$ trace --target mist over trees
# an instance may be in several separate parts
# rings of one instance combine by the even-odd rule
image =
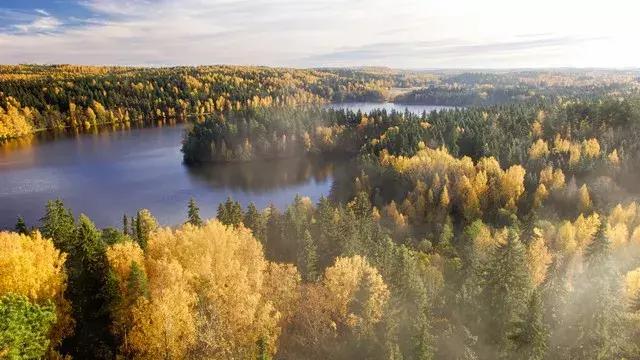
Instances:
[[[201,100],[218,91],[226,92],[223,111],[202,111],[190,124],[181,150],[188,165],[299,156],[336,156],[352,158],[357,164],[337,175],[330,194],[315,203],[300,193],[287,207],[243,205],[231,198],[219,204],[215,220],[201,217],[197,198],[177,206],[185,210],[182,224],[160,224],[148,209],[122,215],[122,227],[98,229],[87,215],[76,215],[60,200],[49,201],[38,224],[27,224],[19,217],[14,231],[0,231],[0,324],[0,357],[16,358],[249,359],[639,359],[640,283],[640,211],[638,201],[640,103],[628,84],[636,80],[624,73],[602,73],[579,76],[564,73],[454,74],[422,75],[371,69],[295,70],[221,67],[157,69],[46,67],[11,68],[13,89],[28,89],[19,100],[22,108],[46,106],[42,92],[26,86],[50,69],[52,78],[76,78],[63,88],[92,89],[93,81],[112,90],[94,98],[108,109],[120,106],[118,87],[140,88],[127,107],[131,119],[190,95],[184,114],[204,106]],[[367,89],[428,84],[438,87],[461,86],[476,91],[489,82],[496,88],[509,88],[514,82],[543,89],[544,98],[497,101],[491,106],[459,108],[421,114],[375,110],[369,113],[327,109],[316,105],[324,100],[342,100]],[[335,93],[334,84],[347,81],[342,96]],[[75,120],[87,121],[86,103],[77,102],[84,115]],[[60,105],[61,117],[71,122],[66,105]],[[185,81],[190,90],[176,85],[172,81]]]

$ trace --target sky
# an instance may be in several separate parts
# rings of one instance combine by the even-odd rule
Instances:
[[[383,66],[410,69],[465,68],[613,67],[617,68],[640,67],[637,20],[640,12],[640,1],[635,0],[345,0],[0,0],[0,63],[89,64],[155,66],[225,64],[304,67]]]

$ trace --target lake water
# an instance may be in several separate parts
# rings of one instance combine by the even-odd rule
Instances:
[[[333,103],[326,106],[335,109],[343,109],[360,110],[363,112],[369,112],[378,109],[386,109],[388,112],[393,110],[403,112],[406,110],[416,114],[421,114],[424,112],[428,113],[444,109],[451,108],[451,107],[442,106],[420,105],[406,105],[387,102],[388,103],[380,103],[361,102],[357,103]]]
[[[186,215],[186,205],[190,197],[194,197],[200,206],[202,217],[214,217],[218,204],[230,196],[244,205],[253,200],[260,209],[272,203],[282,208],[290,203],[297,193],[309,197],[314,201],[330,193],[334,174],[350,164],[346,161],[295,159],[240,164],[214,165],[191,168],[183,164],[180,149],[184,125],[96,132],[89,134],[42,134],[26,139],[11,141],[0,145],[0,228],[12,228],[18,215],[23,216],[29,226],[38,225],[38,219],[42,217],[46,200],[61,198],[76,214],[85,213],[100,226],[120,226],[123,213],[131,215],[141,208],[149,208],[162,224],[173,225],[183,222]],[[389,108],[388,104],[359,103],[333,105],[366,111],[382,106]],[[439,107],[417,107],[416,112],[430,111]],[[404,105],[397,108],[404,111]]]

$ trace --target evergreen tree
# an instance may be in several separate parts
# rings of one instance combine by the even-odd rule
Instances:
[[[509,346],[509,340],[508,336],[511,332],[513,324],[519,320],[519,316],[524,313],[531,289],[531,281],[526,259],[526,249],[520,240],[516,229],[510,227],[507,241],[496,248],[491,256],[483,274],[482,282],[483,319],[485,342],[489,345],[495,347],[498,356],[504,356]]]
[[[193,197],[189,199],[188,208],[188,223],[189,223],[195,226],[201,226],[202,224],[202,220],[199,212],[200,210],[196,203],[194,198]]]
[[[243,214],[241,205],[237,201],[233,201],[229,196],[224,203],[219,204],[217,212],[217,219],[221,222],[226,225],[238,226],[242,223],[243,219]]]
[[[538,291],[534,290],[528,302],[527,309],[520,320],[516,321],[515,329],[510,338],[513,342],[515,359],[539,360],[544,359],[547,351],[548,331],[547,327],[544,322],[542,299]]]
[[[20,215],[17,219],[17,221],[15,227],[15,231],[20,234],[25,234],[25,236],[29,232],[23,217],[21,216]]]
[[[271,204],[267,210],[266,232],[265,251],[267,258],[272,259],[279,257],[278,250],[278,245],[281,244],[283,236],[283,216],[275,205]]]
[[[65,208],[62,200],[59,199],[48,202],[45,209],[45,216],[41,219],[42,225],[41,230],[43,237],[51,238],[58,249],[68,253],[72,250],[75,237],[75,221],[71,210]]]
[[[309,231],[305,229],[302,238],[302,243],[299,248],[300,248],[298,256],[298,268],[301,273],[303,279],[308,282],[312,282],[316,281],[318,276],[317,269],[317,249],[313,239]]]
[[[253,202],[250,202],[247,207],[246,211],[243,218],[243,222],[244,226],[252,230],[255,237],[264,244],[265,238],[265,233],[266,227],[265,220],[264,216],[260,213]]]
[[[158,228],[158,224],[156,219],[153,216],[150,211],[146,209],[143,209],[138,211],[137,215],[134,222],[135,224],[135,239],[143,250],[146,249],[149,238],[150,233]]]
[[[123,234],[128,235],[129,231],[129,229],[128,218],[126,214],[127,213],[123,214]]]
[[[576,293],[573,305],[575,310],[575,322],[573,326],[575,333],[574,345],[571,349],[571,354],[574,358],[589,359],[610,359],[622,357],[622,348],[625,341],[625,333],[622,318],[624,309],[620,296],[620,277],[611,259],[610,241],[606,235],[607,219],[603,218],[596,235],[585,251],[586,263],[587,265]]]
[[[74,335],[64,340],[62,349],[76,358],[111,359],[115,351],[115,342],[110,330],[111,319],[109,313],[109,305],[111,301],[108,291],[108,266],[106,256],[106,246],[102,239],[101,234],[90,219],[84,215],[80,215],[75,231],[74,245],[70,250],[66,265],[69,276],[69,285],[66,296],[73,305],[72,311],[75,322]]]

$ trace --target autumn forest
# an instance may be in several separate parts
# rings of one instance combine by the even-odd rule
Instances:
[[[355,164],[334,173],[330,192],[315,202],[305,192],[286,200],[289,205],[260,207],[228,196],[212,219],[200,214],[201,198],[171,205],[184,213],[182,223],[161,223],[149,209],[118,213],[118,226],[98,227],[88,214],[77,213],[54,193],[42,208],[39,222],[26,221],[16,213],[15,227],[0,231],[0,359],[434,359],[457,360],[494,359],[640,359],[640,73],[626,70],[413,71],[378,67],[301,69],[237,66],[164,67],[154,68],[57,65],[1,65],[0,70],[0,146],[48,132],[65,132],[78,136],[103,128],[116,133],[132,127],[185,126],[179,155],[188,169],[207,168],[217,172],[223,164],[341,158]],[[366,112],[329,106],[357,102],[444,106],[438,110],[418,112],[378,109]]]

